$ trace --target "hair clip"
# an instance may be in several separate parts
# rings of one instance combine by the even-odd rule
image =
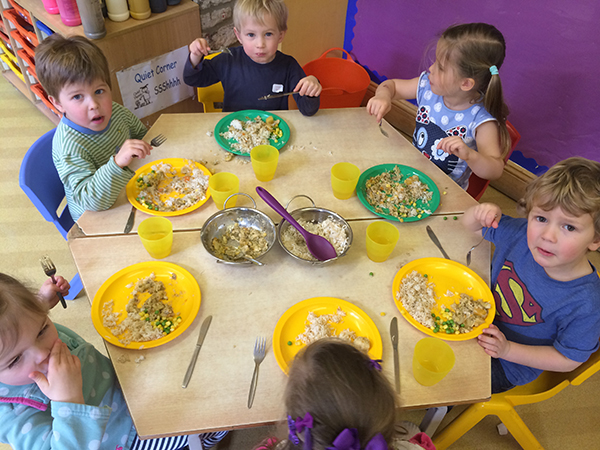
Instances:
[[[381,365],[382,359],[378,359],[374,360],[375,359],[369,359],[368,363],[369,367],[370,368],[380,372],[382,369]]]
[[[311,414],[307,412],[303,418],[298,417],[295,421],[290,415],[287,416],[289,433],[289,438],[295,445],[299,445],[300,440],[297,433],[300,433],[306,429],[304,441],[304,448],[311,449],[312,447],[312,442],[310,430],[313,426],[313,418]]]
[[[345,428],[335,439],[330,447],[326,447],[326,450],[361,450],[360,441],[358,437],[358,431],[354,428],[349,429]],[[364,450],[388,450],[388,445],[381,433],[378,433],[368,442]]]

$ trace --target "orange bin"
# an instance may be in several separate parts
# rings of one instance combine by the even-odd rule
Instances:
[[[370,83],[370,77],[365,69],[354,61],[348,52],[340,48],[331,48],[323,53],[320,57],[304,65],[303,68],[306,75],[314,75],[319,81],[323,88],[321,95],[320,108],[333,108],[356,107],[360,106],[367,89]],[[333,51],[339,51],[346,55],[347,59],[331,57],[326,56]]]
[[[49,100],[47,95],[41,84],[37,83],[32,85],[31,84],[31,89],[50,110],[54,112],[57,116],[61,117],[60,113]]]
[[[19,31],[20,35],[29,41],[33,46],[37,46],[39,42],[34,30],[33,26],[26,21],[16,10],[12,9],[8,10],[5,10],[4,13],[5,18]]]
[[[13,0],[8,0],[8,2],[19,14],[22,17],[32,26],[32,22],[31,17],[28,11],[22,7],[17,3]]]

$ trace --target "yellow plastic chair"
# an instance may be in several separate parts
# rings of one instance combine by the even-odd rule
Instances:
[[[198,101],[203,104],[204,112],[221,112],[224,98],[224,90],[221,82],[217,83],[207,87],[201,87],[197,88]],[[204,59],[211,59],[222,52],[207,55]]]
[[[437,450],[442,450],[446,449],[485,417],[489,415],[496,415],[524,450],[544,449],[517,413],[514,407],[520,405],[536,403],[551,398],[570,384],[577,386],[600,370],[600,350],[592,355],[589,360],[573,371],[565,373],[549,372],[544,372],[534,381],[526,385],[516,387],[503,393],[492,395],[491,400],[487,402],[482,402],[471,405],[440,432],[435,434],[433,441]]]

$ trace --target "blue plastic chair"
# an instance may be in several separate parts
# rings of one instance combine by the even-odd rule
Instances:
[[[68,232],[74,223],[67,205],[59,216],[57,211],[65,196],[64,187],[52,159],[52,140],[55,132],[54,128],[38,139],[30,148],[23,159],[20,169],[19,184],[21,188],[46,220],[53,223],[66,241]],[[79,273],[70,281],[70,292],[66,299],[73,300],[83,288]]]

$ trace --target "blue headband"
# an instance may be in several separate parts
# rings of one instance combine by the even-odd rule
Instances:
[[[496,65],[492,65],[489,69],[492,76],[495,75],[499,75],[499,73],[498,69]]]

